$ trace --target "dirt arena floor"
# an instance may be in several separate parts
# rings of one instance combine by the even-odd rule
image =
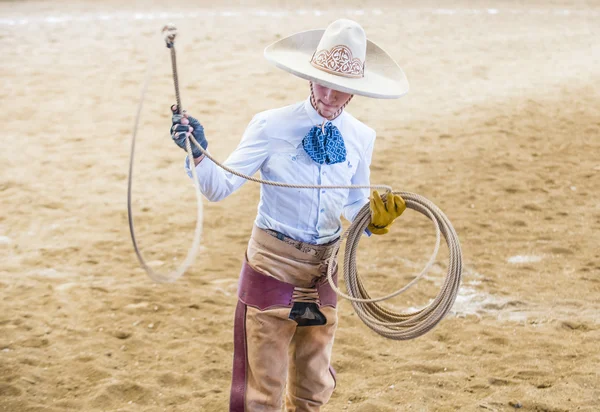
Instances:
[[[174,284],[156,284],[149,279],[135,258],[127,223],[126,195],[131,133],[143,79],[150,59],[155,67],[143,110],[134,175],[134,209],[140,248],[156,270],[168,272],[182,260],[192,240],[196,202],[193,187],[183,170],[184,153],[169,140],[170,106],[174,99],[169,56],[159,32],[163,24],[173,21],[179,29],[178,58],[184,107],[203,122],[213,155],[226,159],[254,113],[306,99],[308,84],[271,66],[261,55],[265,46],[290,33],[324,26],[339,17],[353,18],[403,66],[412,91],[402,99],[387,101],[355,98],[347,110],[378,131],[372,167],[372,181],[426,196],[446,212],[459,234],[464,254],[463,284],[452,313],[429,333],[413,341],[389,341],[362,325],[347,300],[340,303],[340,322],[332,362],[338,373],[338,387],[324,411],[599,411],[600,399],[600,3],[543,1],[401,2],[286,3],[273,1],[243,5],[185,1],[173,2],[62,1],[0,1],[0,125],[0,411],[227,411],[232,353],[232,324],[238,272],[256,211],[260,187],[250,182],[221,203],[205,203],[203,245],[192,269]],[[360,244],[359,267],[372,296],[404,286],[425,265],[434,243],[434,229],[425,217],[409,210],[386,236],[366,238]],[[398,310],[423,306],[438,293],[448,257],[444,250],[430,276],[388,304]]]

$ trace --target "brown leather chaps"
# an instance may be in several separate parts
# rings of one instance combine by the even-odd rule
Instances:
[[[284,404],[286,412],[316,412],[328,401],[335,387],[335,373],[330,365],[334,335],[337,325],[337,296],[326,280],[327,260],[331,255],[332,245],[311,245],[287,239],[278,238],[268,232],[255,227],[247,251],[247,258],[241,269],[238,293],[239,299],[235,314],[233,374],[230,401],[230,412],[281,412]],[[315,310],[326,318],[326,323],[315,326],[303,326],[296,320],[290,319],[290,310],[297,300],[306,301],[298,297],[297,288],[310,288],[313,292]],[[307,309],[304,317],[311,319],[316,317]]]

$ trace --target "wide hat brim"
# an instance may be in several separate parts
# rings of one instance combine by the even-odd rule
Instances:
[[[397,63],[382,49],[371,41],[367,40],[366,60],[363,77],[358,78],[346,77],[334,74],[318,69],[311,64],[312,57],[317,48],[325,30],[319,29],[300,32],[280,40],[268,46],[264,52],[265,58],[279,68],[306,80],[310,80],[329,88],[347,93],[376,98],[388,99],[399,98],[408,92],[409,88],[408,82],[404,73]]]

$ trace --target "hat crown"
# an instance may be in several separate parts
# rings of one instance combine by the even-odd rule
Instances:
[[[345,19],[339,19],[330,24],[323,34],[311,60],[311,64],[315,67],[333,74],[348,77],[364,77],[364,68],[367,46],[367,39],[364,29],[357,23],[351,20]]]

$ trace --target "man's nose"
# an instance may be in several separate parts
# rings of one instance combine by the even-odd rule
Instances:
[[[331,101],[335,100],[336,94],[335,90],[328,88],[325,91],[324,95],[327,101]]]

